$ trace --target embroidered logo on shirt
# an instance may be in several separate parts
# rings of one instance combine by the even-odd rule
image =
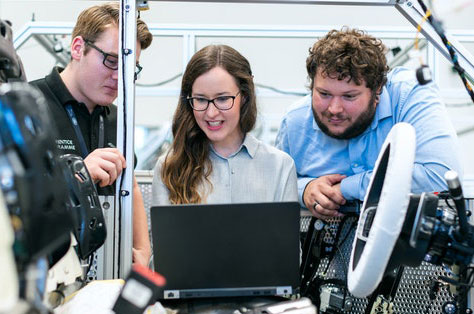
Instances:
[[[63,150],[71,150],[75,151],[76,149],[73,141],[69,139],[57,139],[55,141],[57,145],[58,149]]]

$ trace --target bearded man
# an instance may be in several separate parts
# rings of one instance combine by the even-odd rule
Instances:
[[[448,190],[443,174],[450,169],[462,174],[462,168],[459,159],[457,137],[440,96],[437,86],[433,83],[422,85],[417,81],[415,71],[400,67],[389,70],[385,56],[386,48],[380,40],[356,29],[343,28],[339,31],[334,29],[314,44],[306,61],[311,93],[293,105],[283,118],[276,141],[276,146],[293,157],[297,168],[299,200],[301,204],[310,210],[315,217],[325,219],[341,215],[337,210],[349,200],[363,200],[382,144],[394,124],[404,122],[411,124],[416,130],[416,155],[412,183],[412,193]]]

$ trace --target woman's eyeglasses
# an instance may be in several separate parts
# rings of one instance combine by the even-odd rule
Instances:
[[[228,110],[232,108],[234,104],[235,98],[241,93],[239,92],[234,96],[220,96],[213,99],[209,99],[202,97],[187,97],[188,102],[193,109],[197,111],[204,111],[208,109],[210,103],[213,103],[215,107],[219,110]]]

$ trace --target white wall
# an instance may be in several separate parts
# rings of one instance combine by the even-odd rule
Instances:
[[[384,29],[413,28],[396,9],[389,7],[268,4],[204,3],[149,1],[150,10],[141,13],[143,18],[148,24],[165,23],[181,24],[248,25],[274,27],[314,26],[340,28],[343,24],[366,29]],[[197,48],[216,42],[230,44],[244,54],[251,61],[256,82],[282,89],[303,91],[306,84],[305,60],[308,49],[316,38],[247,38],[203,37],[196,40]],[[31,20],[33,15],[37,21],[74,22],[80,11],[89,6],[104,1],[66,0],[0,0],[0,18],[7,19],[13,22],[13,31],[19,31],[25,23]],[[138,83],[152,83],[165,80],[182,71],[182,52],[183,44],[181,38],[175,37],[155,37],[152,47],[142,53],[141,64],[145,67]],[[150,89],[137,89],[137,101],[136,124],[149,126],[160,125],[170,120],[176,104],[177,95],[172,93],[180,88],[180,77],[159,90],[170,90],[169,95],[157,97]],[[474,6],[472,1],[456,0],[458,1],[442,1],[442,6],[438,12],[443,19],[445,28],[452,30],[474,30]],[[24,62],[29,80],[42,77],[49,72],[55,60],[43,50],[36,41],[31,40],[18,51]],[[279,119],[286,109],[298,97],[275,95],[264,97],[265,91],[259,90],[259,104],[262,115],[274,129],[278,126]],[[468,94],[464,92],[459,78],[450,71],[449,63],[443,60],[440,64],[440,86],[445,92],[446,103],[469,103]],[[456,128],[461,131],[474,125],[474,106],[456,108],[449,108],[449,113]],[[460,137],[467,172],[474,174],[473,156],[474,131]],[[407,45],[409,40],[385,40],[389,47]],[[474,55],[474,42],[465,43],[466,48]],[[457,99],[453,99],[447,92],[454,90]],[[67,44],[69,38],[62,39]]]

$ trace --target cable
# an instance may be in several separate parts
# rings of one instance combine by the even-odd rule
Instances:
[[[455,69],[458,73],[465,87],[473,102],[474,102],[474,92],[472,88],[468,82],[466,78],[465,71],[460,65],[458,61],[458,57],[454,49],[451,44],[446,37],[445,33],[440,22],[435,19],[432,14],[428,14],[429,10],[424,3],[423,0],[418,0],[419,4],[427,16],[429,22],[432,26],[435,31],[440,37],[443,43],[446,47],[451,57]]]
[[[416,77],[420,85],[425,85],[431,82],[432,82],[432,77],[431,72],[428,66],[424,64],[421,51],[420,50],[418,46],[418,42],[419,40],[418,38],[422,28],[422,24],[428,19],[431,14],[432,13],[428,10],[424,16],[423,16],[422,20],[417,26],[417,32],[415,37],[414,46],[416,52],[417,52],[419,60],[420,66],[416,71]]]
[[[286,91],[281,90],[274,87],[262,84],[256,83],[255,82],[255,86],[265,89],[266,89],[282,94],[287,95],[302,96],[302,97],[307,95],[307,93],[294,92]]]
[[[429,302],[426,307],[424,313],[425,314],[426,314],[430,313],[431,307],[433,303],[434,299],[435,300],[440,289],[440,283],[437,279],[433,278],[431,279],[429,294]]]
[[[83,283],[88,282],[89,277],[88,277],[90,270],[91,270],[95,255],[96,255],[96,252],[93,252],[88,258],[88,265],[85,274],[85,279],[82,281]]]
[[[426,21],[431,14],[431,13],[428,9],[428,12],[423,16],[422,20],[417,26],[417,32],[415,36],[414,47],[416,51],[417,51],[419,55],[418,55],[421,66],[422,65],[424,64],[423,61],[420,50],[419,49],[418,43],[419,41],[419,34],[421,33],[421,29],[424,22],[426,22]]]
[[[445,104],[446,107],[451,108],[457,108],[468,107],[474,105],[470,102],[466,103],[459,103]]]
[[[275,92],[280,94],[287,95],[300,96],[302,97],[307,95],[307,93],[285,91],[271,86],[258,83],[255,83],[255,87],[256,86],[263,89],[267,89]],[[136,83],[136,86],[143,87],[156,87],[165,85],[175,80],[183,75],[183,73],[182,72],[177,74],[166,80],[155,83]]]
[[[165,85],[169,83],[182,76],[184,74],[182,73],[178,73],[172,77],[163,81],[156,83],[151,83],[147,84],[143,83],[136,83],[136,86],[145,87],[155,87]]]

